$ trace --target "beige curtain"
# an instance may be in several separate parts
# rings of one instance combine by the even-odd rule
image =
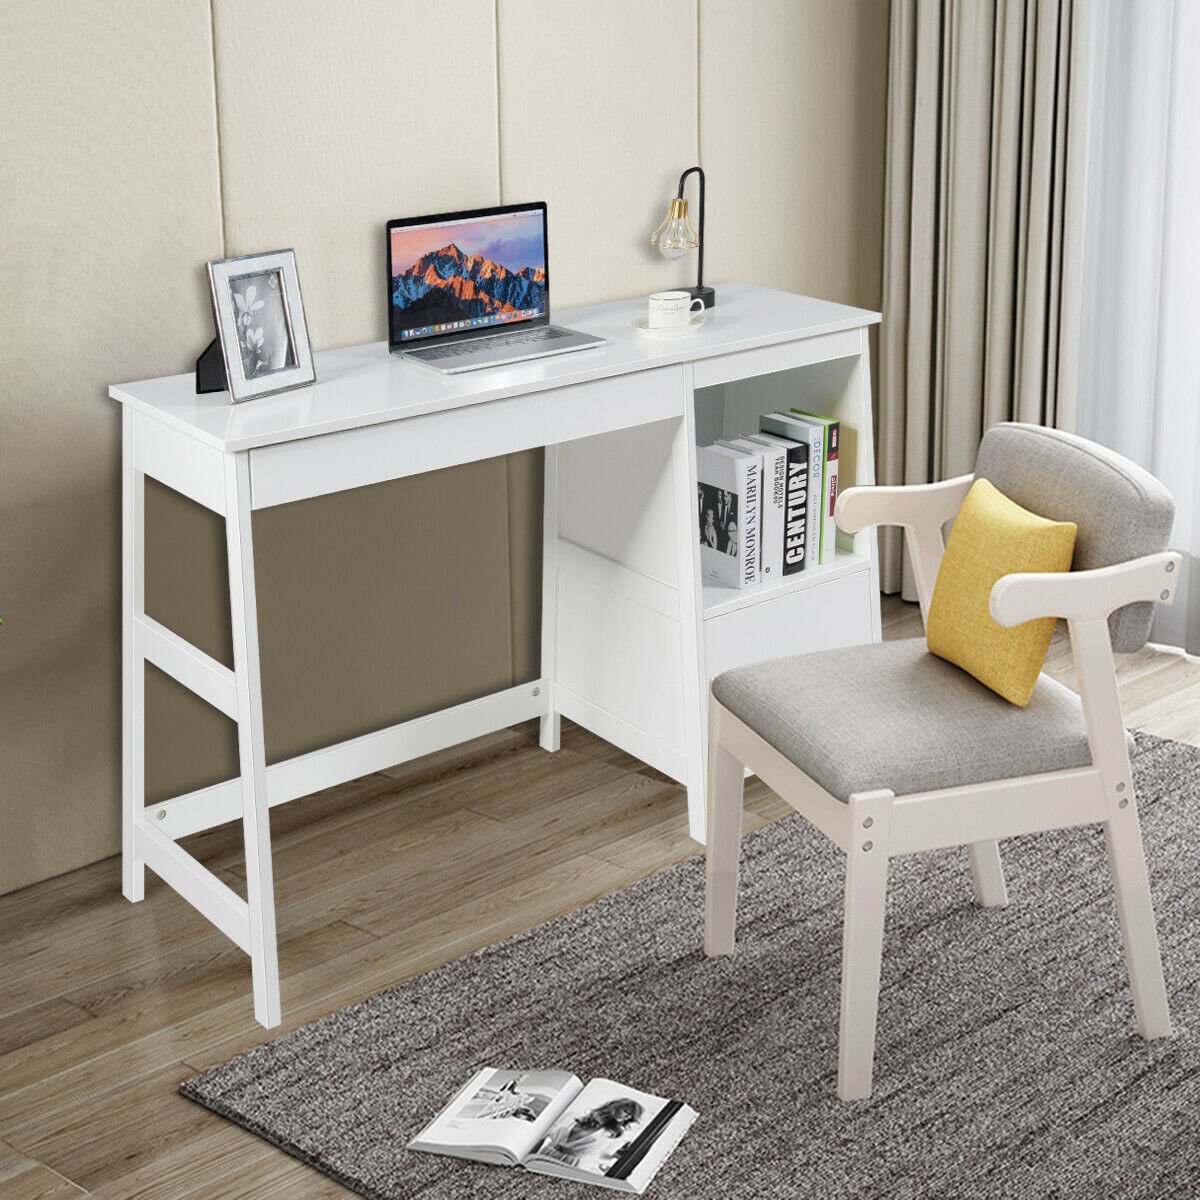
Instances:
[[[982,432],[995,421],[1014,419],[1070,429],[1075,409],[1092,0],[892,0],[885,207],[883,323],[880,336],[877,473],[882,484],[922,483],[970,472]],[[897,530],[881,539],[883,590],[913,595]]]

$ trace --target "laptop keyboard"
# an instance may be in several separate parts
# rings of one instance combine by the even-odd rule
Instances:
[[[571,331],[550,327],[490,336],[447,345],[409,352],[409,356],[425,360],[438,360],[455,358],[491,350],[497,347],[510,347],[547,342],[571,335]]]

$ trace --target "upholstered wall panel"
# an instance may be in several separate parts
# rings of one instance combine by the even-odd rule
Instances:
[[[739,278],[873,306],[879,298],[887,0],[655,0],[346,0],[94,0],[7,0],[0,49],[0,609],[0,893],[115,852],[120,840],[119,414],[104,393],[109,382],[185,370],[212,333],[201,264],[212,257],[294,245],[315,346],[319,348],[383,337],[383,223],[388,216],[539,198],[549,201],[555,307],[644,293],[688,281],[696,259],[668,264],[647,243],[683,168],[701,158],[710,175],[708,261],[711,280]],[[540,451],[261,513],[255,517],[268,752],[272,760],[537,675],[540,646]],[[214,516],[153,483],[147,496],[147,608],[218,658],[230,658],[223,528]],[[231,725],[157,671],[148,671],[147,791],[153,799],[230,776],[236,763]]]
[[[57,0],[5,0],[0,45],[0,483],[0,832],[0,892],[111,854],[119,847],[120,563],[119,411],[105,395],[109,382],[179,370],[208,334],[208,306],[199,265],[222,250],[208,3],[204,0],[125,0],[118,5]]]
[[[701,150],[709,184],[707,267],[714,279],[741,279],[870,308],[879,304],[882,261],[882,208],[889,4],[884,0],[757,0],[699,0],[700,128]]]
[[[501,185],[503,203],[545,199],[549,209],[549,254],[553,305],[557,309],[671,287],[686,279],[694,263],[669,263],[649,247],[649,235],[662,218],[681,171],[696,157],[696,20],[693,0],[657,0],[652,7],[634,0],[585,0],[567,5],[551,0],[508,0],[497,5]],[[541,485],[541,454],[511,460],[509,481],[513,603],[514,670],[518,680],[533,677],[539,664]]]
[[[563,306],[631,296],[677,285],[695,270],[694,260],[671,264],[649,246],[649,236],[663,217],[682,170],[697,160],[696,8],[694,0],[583,0],[565,5],[557,0],[512,0],[498,4],[501,181],[505,203],[542,199],[548,201],[552,303]]]
[[[227,253],[240,254],[282,246],[295,247],[311,335],[316,348],[381,339],[385,332],[384,225],[389,217],[497,203],[494,12],[491,0],[458,0],[433,6],[412,0],[360,0],[336,7],[321,0],[216,0],[214,10],[217,101]],[[499,460],[259,513],[254,519],[268,759],[277,760],[507,686],[513,678],[507,467]],[[148,597],[165,623],[229,655],[221,522],[168,504],[152,515],[158,559],[148,567]],[[236,773],[229,731],[204,707],[159,675],[148,683],[157,716],[148,731],[147,789],[151,797],[169,795]],[[448,81],[446,47],[453,46],[454,79]]]
[[[384,224],[389,217],[483,206],[498,202],[494,11],[492,0],[353,0],[335,5],[324,0],[214,0],[218,110],[227,247],[230,255],[284,246],[295,247],[312,338],[318,349],[385,338]]]

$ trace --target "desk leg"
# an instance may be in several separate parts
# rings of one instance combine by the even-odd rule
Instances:
[[[683,712],[689,823],[691,838],[703,843],[706,835],[706,722],[708,683],[703,659],[698,534],[695,524],[696,516],[695,422],[691,386],[691,371],[688,367],[685,381],[684,416],[680,419],[672,441],[672,469],[675,504],[676,545]]]
[[[229,583],[230,588],[244,838],[255,1015],[259,1022],[269,1028],[281,1023],[281,1013],[262,708],[258,629],[251,520],[249,461],[246,451],[225,456],[225,493]]]
[[[144,613],[144,474],[136,469],[134,450],[134,413],[128,405],[123,408],[123,442],[122,475],[123,486],[122,699],[122,892],[129,901],[136,902],[144,898],[145,864],[136,857],[134,845],[134,823],[144,815],[144,742],[145,720],[144,691],[145,668],[135,635],[135,619]]]
[[[540,745],[547,752],[556,752],[560,747],[561,718],[555,707],[554,682],[556,675],[557,617],[557,591],[558,587],[557,554],[559,499],[559,451],[556,445],[545,447],[543,535],[541,642],[540,675],[547,693],[544,698],[546,707],[540,719]]]

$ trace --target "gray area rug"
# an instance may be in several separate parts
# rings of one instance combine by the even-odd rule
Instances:
[[[738,955],[707,961],[701,955],[703,864],[692,860],[594,904],[325,1018],[184,1083],[182,1092],[368,1197],[390,1200],[580,1196],[583,1186],[406,1151],[403,1145],[478,1067],[562,1067],[688,1101],[701,1116],[647,1193],[662,1200],[870,1197],[907,1198],[1154,1198],[1200,1196],[1200,750],[1139,734],[1134,763],[1176,1037],[1147,1044],[1136,1035],[1101,830],[1096,827],[1010,840],[1002,848],[1011,894],[1007,910],[975,908],[965,851],[905,857],[892,864],[873,1098],[846,1106],[834,1098],[843,865],[839,853],[797,816],[777,822],[744,839]]]

